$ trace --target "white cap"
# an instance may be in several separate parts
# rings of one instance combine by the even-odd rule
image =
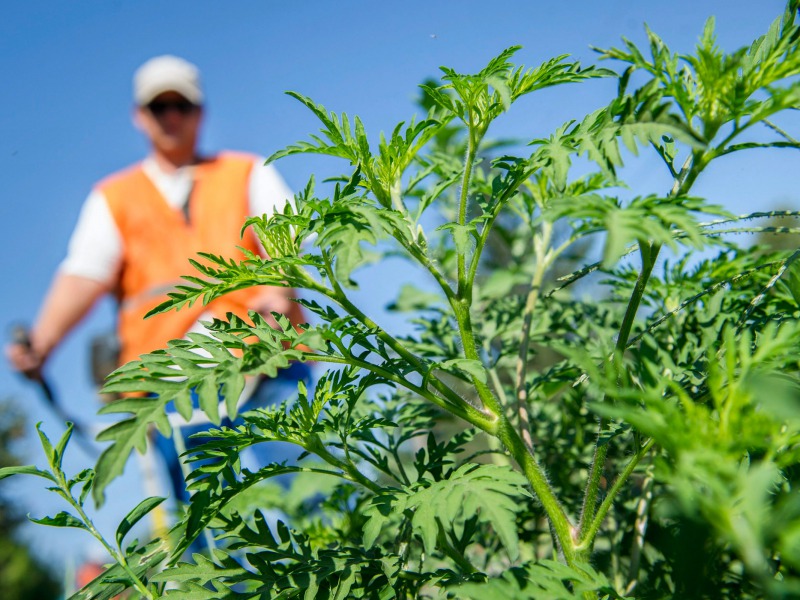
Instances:
[[[180,94],[195,105],[202,105],[203,99],[203,94],[200,81],[200,73],[196,66],[180,58],[170,55],[164,55],[150,59],[137,69],[134,75],[133,82],[134,99],[137,105],[143,106],[151,102],[154,98],[163,93],[172,91]]]

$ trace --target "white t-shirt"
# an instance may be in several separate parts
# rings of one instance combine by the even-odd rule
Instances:
[[[111,289],[116,281],[121,264],[123,250],[121,236],[102,192],[95,189],[88,196],[81,210],[79,218],[70,240],[66,257],[59,267],[61,273],[86,277],[107,284]],[[264,166],[262,158],[256,158],[251,172],[249,184],[249,216],[271,215],[277,209],[282,209],[287,200],[291,201],[294,196],[276,169],[271,165]],[[187,166],[170,173],[163,172],[151,156],[142,161],[143,171],[172,208],[181,209],[187,202],[193,185],[194,166]]]

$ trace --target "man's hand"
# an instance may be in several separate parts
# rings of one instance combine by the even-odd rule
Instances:
[[[41,372],[46,358],[43,353],[37,350],[25,330],[20,328],[13,333],[13,341],[5,347],[5,354],[13,369],[32,380],[40,380],[42,375]]]
[[[86,277],[64,274],[57,274],[52,283],[34,327],[30,333],[23,328],[14,333],[14,340],[5,349],[6,356],[14,369],[32,380],[41,380],[41,370],[49,355],[72,328],[88,311],[99,297],[108,289],[108,285]]]
[[[272,314],[273,312],[286,315],[290,312],[292,305],[290,298],[292,298],[292,290],[289,288],[285,288],[274,286],[265,286],[262,292],[257,299],[256,305],[252,308],[263,316],[269,325],[275,329],[279,329],[278,325]]]

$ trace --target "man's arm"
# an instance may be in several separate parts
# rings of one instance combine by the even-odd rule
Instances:
[[[84,203],[69,243],[67,255],[55,275],[30,335],[30,344],[16,343],[6,346],[6,354],[13,368],[33,379],[39,378],[42,366],[51,352],[90,309],[101,295],[114,285],[121,261],[122,243],[115,223],[102,193],[94,189]]]
[[[30,344],[14,343],[6,346],[6,354],[14,369],[33,379],[40,377],[41,368],[53,350],[71,330],[87,313],[95,303],[108,289],[106,284],[90,278],[69,274],[59,273],[55,277],[47,294],[35,324],[30,334]]]

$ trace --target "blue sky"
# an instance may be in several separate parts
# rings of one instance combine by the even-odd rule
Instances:
[[[516,60],[531,67],[557,54],[571,54],[586,64],[596,61],[590,46],[617,45],[621,35],[642,42],[645,21],[676,51],[690,51],[708,15],[716,15],[720,45],[729,50],[751,42],[784,9],[779,0],[674,0],[668,4],[638,0],[550,2],[511,0],[501,3],[433,0],[392,3],[357,1],[249,2],[87,0],[80,2],[33,1],[5,4],[0,22],[0,132],[0,184],[4,199],[0,207],[0,234],[3,327],[14,321],[31,322],[63,253],[83,199],[98,179],[141,158],[147,148],[130,121],[132,71],[149,57],[164,53],[178,54],[196,63],[203,72],[208,101],[203,147],[207,152],[227,148],[268,154],[318,129],[308,110],[282,92],[295,89],[334,110],[361,116],[372,139],[414,114],[418,84],[444,64],[463,72],[475,71],[508,45],[523,45]],[[763,152],[754,168],[751,156],[725,158],[699,181],[695,190],[738,213],[798,203],[795,188],[796,154]],[[600,81],[578,88],[565,87],[522,99],[489,135],[531,139],[549,134],[555,127],[607,102],[614,90],[614,82]],[[97,408],[86,361],[89,335],[112,327],[112,305],[105,301],[54,355],[47,371],[68,409],[88,422]],[[0,368],[0,398],[11,398],[25,409],[32,424],[40,419],[54,436],[59,432],[58,420],[42,403],[33,387],[22,382],[3,364]],[[63,565],[65,555],[79,556],[86,546],[84,533],[28,526],[24,531],[43,556]],[[362,279],[361,300],[377,318],[397,285],[397,273],[378,268]],[[292,156],[276,165],[293,189],[301,188],[313,172],[320,178],[338,173],[334,161]],[[3,487],[36,517],[63,509],[55,496],[46,494],[38,482],[19,481]],[[98,520],[109,531],[141,495],[134,461],[127,476],[115,486],[126,502],[108,506]],[[648,191],[663,183],[655,162],[644,160],[629,168],[630,182]],[[22,447],[29,462],[42,461],[37,444],[32,439]],[[76,446],[69,468],[86,467],[87,459]]]

